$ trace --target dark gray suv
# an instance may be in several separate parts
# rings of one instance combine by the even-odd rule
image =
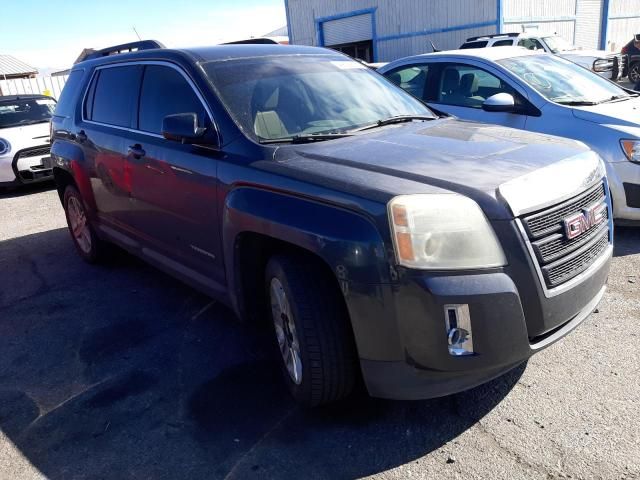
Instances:
[[[55,178],[78,254],[91,263],[102,259],[105,243],[114,243],[225,303],[242,319],[271,322],[282,359],[283,377],[296,400],[311,406],[348,396],[360,376],[372,396],[410,399],[440,396],[470,388],[504,373],[577,327],[594,309],[604,293],[612,250],[612,229],[607,181],[601,159],[579,142],[441,116],[368,68],[336,52],[318,48],[268,45],[232,45],[182,50],[157,49],[153,41],[103,50],[73,68],[53,118],[52,154]],[[116,54],[134,46],[138,52]]]

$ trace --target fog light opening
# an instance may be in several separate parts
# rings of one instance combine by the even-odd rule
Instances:
[[[454,305],[445,305],[444,307],[447,336],[449,354],[453,356],[462,356],[474,354],[473,346],[472,331],[468,304],[456,304]]]

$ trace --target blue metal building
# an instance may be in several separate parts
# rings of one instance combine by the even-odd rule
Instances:
[[[285,0],[290,39],[292,44],[328,46],[369,61],[389,61],[403,56],[431,51],[429,40],[441,49],[456,49],[468,37],[490,33],[535,30],[546,33],[557,33],[582,48],[603,48],[609,50],[618,50],[640,31],[640,0]]]

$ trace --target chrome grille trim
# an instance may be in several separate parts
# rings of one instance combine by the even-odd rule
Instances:
[[[568,200],[556,206],[535,214],[524,217],[523,220],[525,227],[530,237],[537,239],[548,235],[562,229],[562,219],[571,213],[578,211],[582,208],[585,208],[605,198],[604,184],[600,183],[578,196]]]
[[[611,204],[609,196],[607,178],[603,177],[600,183],[571,199],[542,211],[518,218],[514,221],[521,234],[540,282],[544,295],[548,298],[564,293],[582,282],[609,260],[613,252],[613,222]],[[607,208],[607,216],[605,221],[572,240],[568,240],[562,232],[562,217],[553,214],[563,211],[568,215],[600,201],[606,202]],[[547,214],[557,219],[558,228],[546,226],[541,232],[551,232],[542,238],[533,238],[525,223],[527,219],[542,217]],[[574,208],[566,210],[567,204],[572,204]],[[596,196],[594,201],[594,191]]]

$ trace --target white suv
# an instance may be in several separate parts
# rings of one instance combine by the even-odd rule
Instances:
[[[533,50],[539,50],[544,52],[558,55],[597,73],[603,77],[614,81],[623,78],[627,73],[627,56],[619,53],[610,53],[603,50],[595,50],[580,49],[559,36],[554,34],[511,33],[480,36],[469,38],[459,49],[466,49],[505,46],[518,46]]]
[[[49,125],[56,103],[51,97],[40,95],[15,95],[11,96],[0,96],[0,188],[9,187],[52,179],[52,173],[49,138],[50,136]]]

